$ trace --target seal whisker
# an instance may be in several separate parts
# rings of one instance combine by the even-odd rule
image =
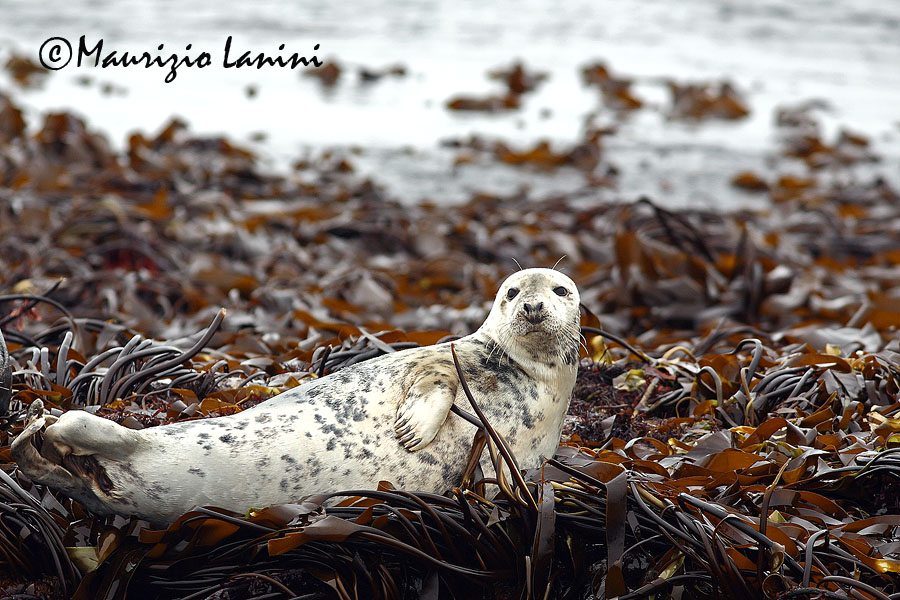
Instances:
[[[555,338],[556,356],[561,359],[564,358],[565,351],[567,350],[566,337],[559,329],[555,333]]]
[[[551,270],[556,270],[556,268],[559,264],[561,262],[566,258],[568,257],[565,254],[561,256],[551,268]]]
[[[502,337],[503,341],[503,347],[506,348],[510,347],[510,342],[512,341],[513,337],[511,325],[507,325],[503,331]],[[504,350],[501,359],[504,358],[506,359],[506,365],[510,366],[512,361],[509,353]]]
[[[558,331],[556,340],[557,352],[557,358],[561,361],[565,361],[570,350],[571,346],[569,341],[572,337],[562,331]]]
[[[496,352],[500,349],[499,343],[495,341],[491,343],[490,347],[490,351],[486,360],[486,362],[489,366],[491,360]]]
[[[496,352],[497,356],[497,366],[502,366],[504,358],[506,358],[508,364],[509,358],[508,354],[504,349],[507,345],[508,341],[512,337],[511,332],[511,326],[504,322],[498,329],[497,334],[497,339],[495,340],[488,358],[488,365]]]

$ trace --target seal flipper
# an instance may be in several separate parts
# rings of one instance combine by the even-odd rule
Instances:
[[[27,414],[25,428],[12,442],[10,451],[13,459],[23,471],[33,479],[64,489],[75,487],[76,483],[71,473],[60,465],[44,457],[38,449],[43,447],[41,434],[47,426],[56,422],[57,418],[51,415],[43,416],[43,404],[41,400],[35,400],[29,407]]]
[[[451,363],[443,361],[430,365],[427,371],[423,372],[410,387],[404,400],[398,409],[395,425],[395,432],[400,441],[408,450],[415,451],[422,449],[432,441],[443,424],[454,402],[458,386],[458,377]]]
[[[99,459],[120,460],[131,454],[139,445],[139,435],[135,432],[110,421],[82,411],[69,411],[58,418],[51,415],[43,415],[43,402],[36,400],[29,406],[25,430],[13,441],[10,449],[13,458],[23,472],[36,481],[53,487],[80,501],[91,510],[100,513],[116,512],[110,495],[113,485]]]
[[[54,424],[49,425],[44,433],[44,446],[51,445],[51,451],[56,453],[61,457],[70,454],[78,456],[94,455],[100,459],[119,460],[127,458],[139,445],[140,435],[135,431],[114,422],[80,410],[72,410],[61,415]],[[42,449],[42,453],[49,458],[47,449]]]

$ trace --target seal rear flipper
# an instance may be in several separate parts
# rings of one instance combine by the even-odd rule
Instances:
[[[395,425],[395,433],[401,443],[409,450],[414,451],[422,449],[432,441],[443,424],[454,402],[458,386],[458,378],[449,361],[441,361],[437,363],[429,365],[429,369],[418,378],[409,389],[405,399],[398,409]]]
[[[11,445],[11,453],[15,461],[26,474],[38,481],[60,490],[85,503],[82,495],[86,489],[102,501],[108,496],[113,486],[103,464],[125,460],[143,445],[140,433],[81,410],[71,410],[58,417],[43,414],[43,403],[36,399],[28,409],[26,427]]]
[[[52,422],[56,421],[55,417],[42,415],[43,405],[40,400],[35,400],[29,408],[25,428],[12,442],[10,450],[13,459],[18,465],[20,469],[33,479],[64,489],[72,486],[74,482],[71,473],[56,463],[42,456],[39,449],[43,447],[43,432],[48,423],[48,419]]]
[[[53,423],[48,425],[44,434],[44,449],[40,450],[44,457],[61,459],[68,454],[79,456],[94,456],[98,459],[105,459],[119,461],[126,459],[141,445],[142,438],[139,432],[124,427],[114,422],[81,410],[72,410],[63,414]]]
[[[91,510],[99,514],[115,512],[113,508],[103,497],[112,489],[112,484],[105,471],[93,457],[68,454],[60,455],[58,446],[47,444],[45,433],[57,423],[57,417],[42,415],[44,405],[37,399],[29,408],[26,427],[13,442],[10,449],[13,459],[24,473],[37,482],[50,486],[79,501]]]

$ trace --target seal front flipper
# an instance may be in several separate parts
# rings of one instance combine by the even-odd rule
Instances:
[[[414,451],[422,449],[432,441],[443,424],[453,404],[458,389],[458,377],[451,361],[443,359],[429,365],[416,379],[407,392],[406,397],[398,409],[395,425],[395,432],[401,443],[409,450]]]

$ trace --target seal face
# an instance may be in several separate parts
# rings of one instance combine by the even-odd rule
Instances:
[[[288,391],[235,415],[172,424],[135,431],[83,411],[70,411],[57,418],[44,416],[39,400],[31,406],[26,430],[12,443],[12,456],[27,475],[73,497],[95,512],[137,515],[156,523],[169,523],[196,505],[212,505],[244,513],[248,508],[295,501],[311,493],[370,488],[385,479],[400,488],[441,493],[459,484],[476,428],[450,411],[452,405],[469,408],[458,379],[449,343],[392,353],[351,366]],[[511,275],[501,286],[486,321],[475,333],[453,342],[467,383],[489,421],[508,441],[522,468],[532,468],[555,452],[575,381],[580,330],[579,295],[574,283],[565,275],[549,269],[527,269]],[[481,467],[489,478],[494,472],[485,452]]]

